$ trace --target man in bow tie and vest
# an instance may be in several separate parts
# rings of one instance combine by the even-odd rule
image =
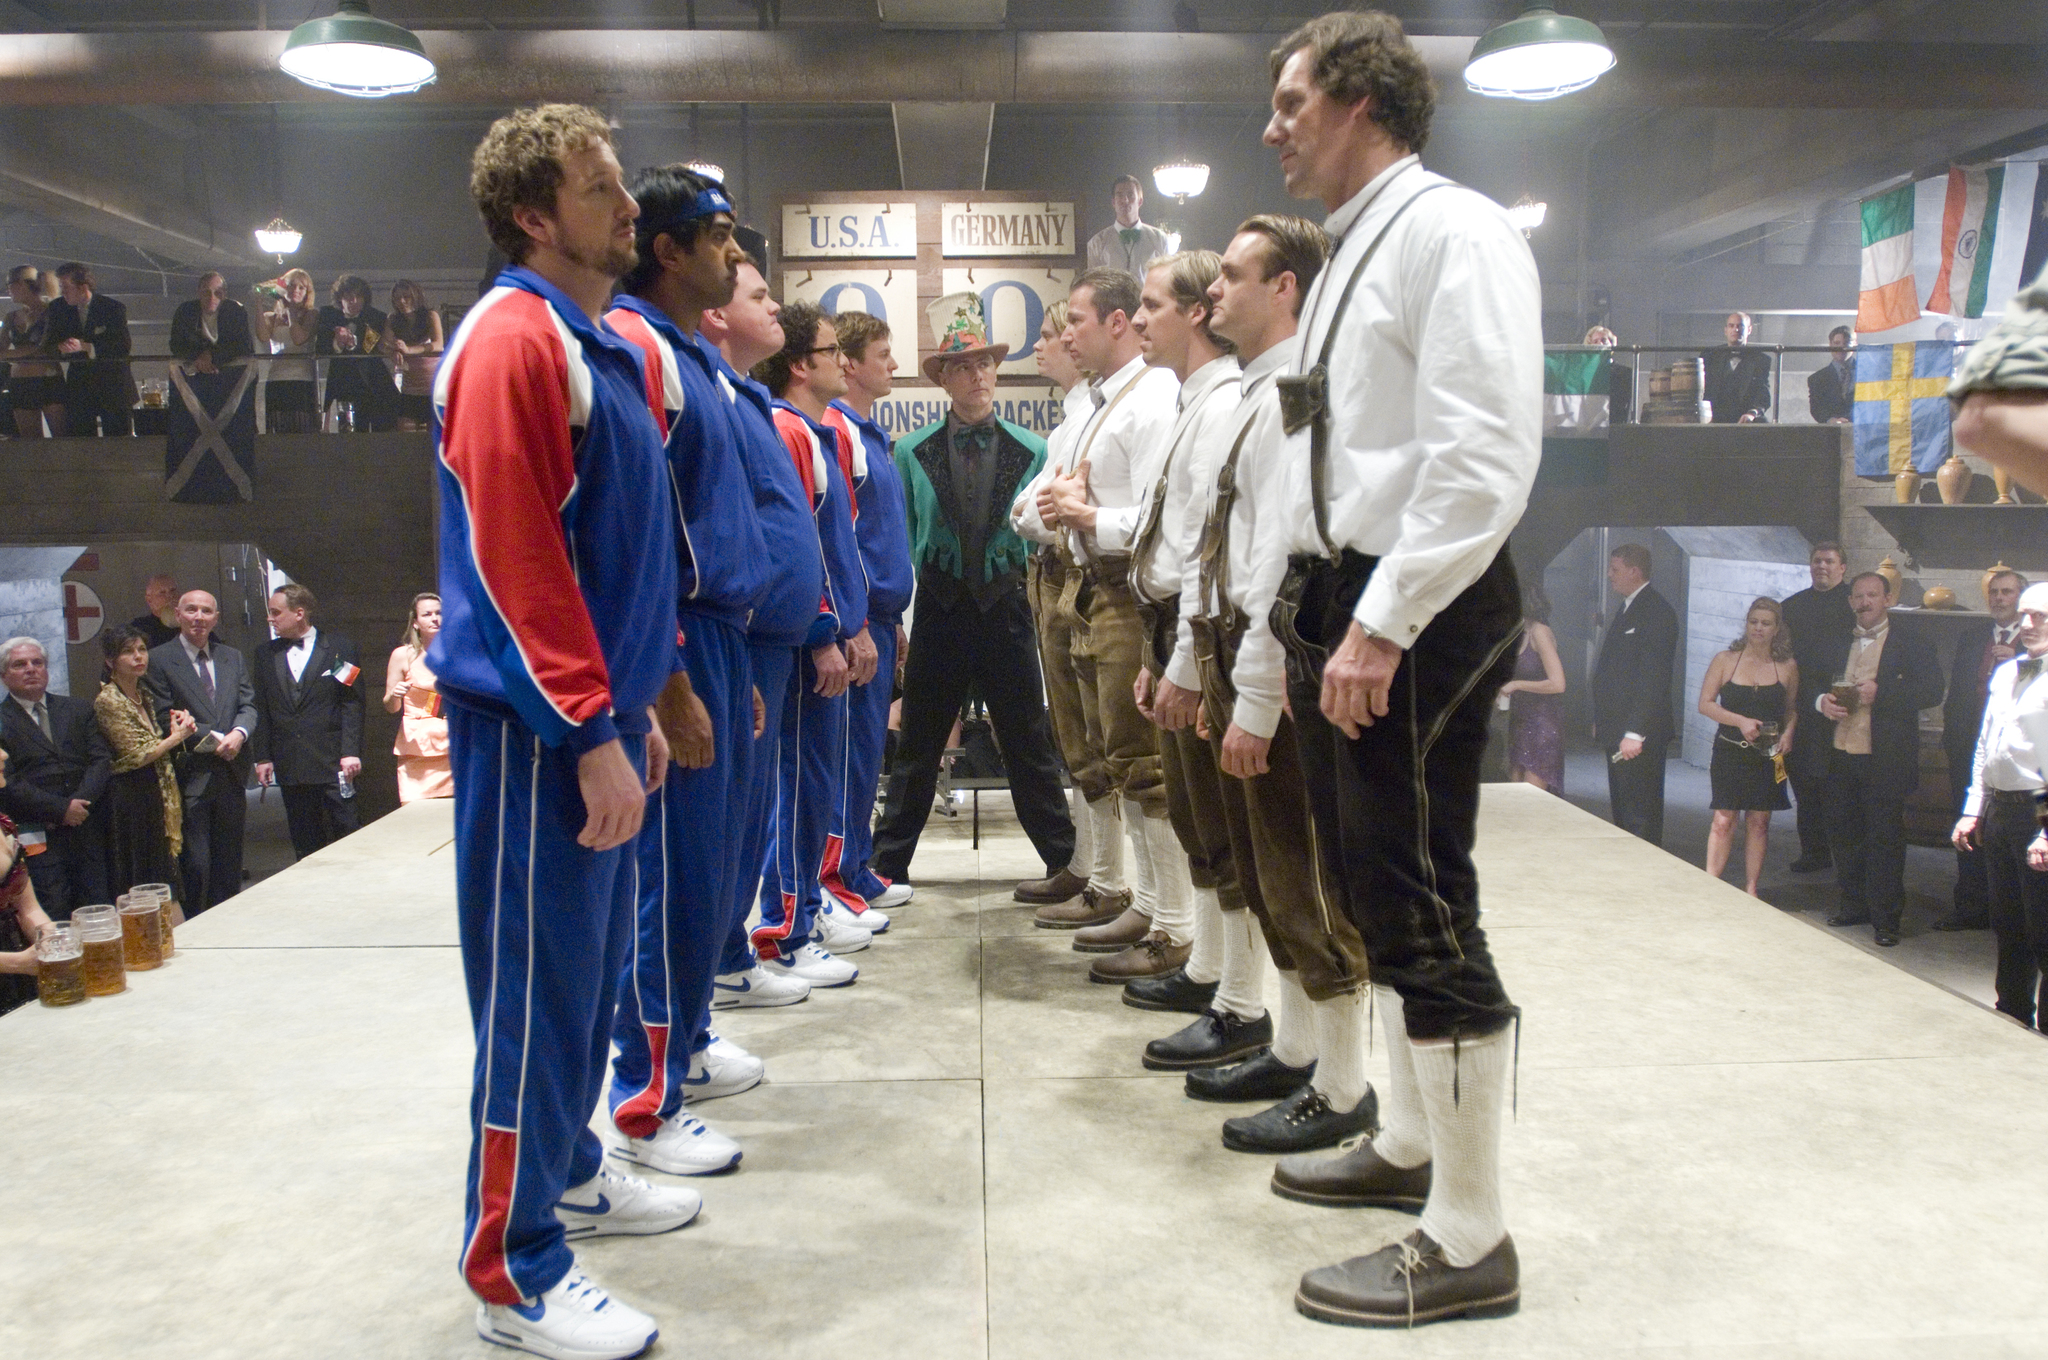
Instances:
[[[1143,186],[1135,175],[1124,174],[1112,186],[1112,202],[1116,221],[1090,238],[1087,248],[1088,268],[1112,268],[1142,279],[1154,260],[1167,254],[1172,247],[1164,230],[1139,220],[1144,198]]]
[[[1984,588],[1989,620],[1971,624],[1958,636],[1943,714],[1943,743],[1957,815],[1962,817],[1969,789],[1977,742],[1992,676],[1997,667],[2018,654],[2020,625],[2019,599],[2029,583],[2020,573],[2008,570],[1991,575]],[[1982,930],[1990,925],[1985,862],[1973,847],[1957,846],[1957,876],[1951,913],[1932,925],[1938,931]],[[2005,941],[2001,940],[2000,960],[2007,960]]]

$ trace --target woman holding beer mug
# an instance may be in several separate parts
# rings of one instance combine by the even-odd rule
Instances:
[[[36,969],[35,940],[50,920],[40,906],[27,872],[27,856],[15,833],[15,824],[4,815],[0,815],[0,1014],[4,1014],[37,997],[34,976]],[[0,748],[0,788],[6,787],[7,752]]]
[[[453,785],[449,756],[448,728],[433,674],[424,661],[425,651],[441,627],[441,599],[434,593],[422,593],[414,597],[411,616],[402,642],[390,656],[383,702],[387,712],[401,714],[400,731],[393,751],[399,758],[397,777],[401,805],[422,799],[453,797]]]
[[[101,633],[110,676],[93,703],[96,717],[113,750],[112,775],[104,797],[110,806],[107,836],[110,887],[119,894],[139,883],[180,883],[177,858],[182,845],[182,802],[169,754],[196,731],[196,722],[184,710],[171,710],[169,735],[160,735],[149,699],[142,693],[141,683],[149,668],[147,641],[139,631],[124,625]]]
[[[1772,812],[1790,808],[1782,761],[1774,758],[1790,752],[1797,715],[1798,669],[1792,658],[1790,633],[1777,600],[1760,596],[1748,609],[1744,635],[1711,661],[1699,696],[1698,711],[1719,723],[1710,764],[1712,821],[1707,850],[1707,872],[1719,878],[1731,857],[1735,818],[1741,813],[1746,823],[1746,891],[1757,897]]]

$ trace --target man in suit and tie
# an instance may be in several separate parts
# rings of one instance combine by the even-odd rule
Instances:
[[[1791,645],[1800,676],[1800,701],[1807,712],[1785,765],[1795,801],[1800,854],[1790,867],[1792,873],[1816,873],[1832,867],[1826,803],[1833,725],[1813,711],[1811,697],[1832,682],[1841,658],[1845,655],[1855,627],[1844,580],[1845,559],[1838,543],[1826,539],[1813,545],[1808,559],[1812,585],[1783,600],[1783,619],[1791,634]]]
[[[1831,362],[1808,376],[1809,409],[1815,423],[1848,424],[1852,418],[1855,388],[1850,327],[1838,326],[1829,332],[1828,339]]]
[[[236,894],[241,882],[246,802],[244,796],[250,762],[246,744],[259,727],[251,677],[239,651],[210,637],[218,618],[218,603],[208,591],[188,590],[178,605],[180,636],[150,652],[150,669],[145,681],[161,730],[169,731],[169,712],[175,708],[192,714],[198,729],[176,756],[184,807],[181,866],[186,891],[185,912],[191,917]]]
[[[1609,585],[1624,603],[1606,631],[1592,682],[1596,740],[1609,757],[1610,800],[1614,822],[1625,830],[1660,846],[1663,835],[1665,751],[1674,730],[1672,699],[1673,667],[1678,640],[1677,620],[1672,606],[1648,584],[1652,557],[1647,547],[1630,542],[1614,549],[1608,564]]]
[[[46,340],[66,363],[66,426],[72,436],[130,436],[133,431],[132,411],[138,395],[128,360],[133,348],[125,303],[95,291],[89,266],[73,261],[57,267],[61,296],[47,307]]]
[[[88,701],[48,692],[47,653],[34,638],[16,637],[0,644],[0,681],[4,681],[7,697],[0,701],[0,745],[8,756],[7,784],[0,792],[0,811],[16,821],[39,902],[53,919],[66,920],[75,907],[109,900],[97,826],[89,821],[92,805],[97,802],[111,774],[111,756]]]
[[[295,857],[301,859],[359,828],[352,781],[360,773],[364,707],[356,647],[347,638],[316,628],[310,618],[316,602],[311,589],[293,582],[270,595],[267,617],[277,636],[260,651],[253,679],[259,724],[253,744],[258,784],[281,786]]]
[[[1968,795],[1978,739],[1993,670],[2020,650],[2019,597],[2029,584],[2025,576],[2007,570],[1991,577],[1984,588],[1990,620],[1969,624],[1958,637],[1943,713],[1943,743],[1951,792],[1960,819]],[[1957,877],[1951,914],[1932,924],[1937,931],[1984,930],[1992,925],[1984,858],[1975,845],[1957,844]],[[2000,937],[2001,969],[2010,961],[2013,967],[2033,968],[2031,949],[2023,938],[2009,941]]]
[[[240,302],[228,299],[225,279],[219,272],[209,272],[200,280],[198,297],[181,304],[174,313],[169,343],[170,352],[184,362],[189,371],[216,375],[224,367],[247,362],[255,351],[245,308]]]
[[[1772,366],[1769,354],[1749,346],[1755,323],[1747,312],[1731,312],[1723,325],[1727,345],[1704,352],[1704,399],[1710,403],[1712,423],[1761,423],[1769,421],[1772,404],[1771,380]]]
[[[1889,582],[1873,571],[1852,578],[1849,602],[1857,624],[1846,654],[1834,668],[1847,690],[1848,705],[1838,702],[1832,689],[1821,683],[1808,707],[1834,723],[1829,786],[1830,835],[1842,904],[1829,926],[1871,925],[1877,945],[1890,948],[1899,942],[1905,843],[1902,807],[1919,780],[1919,713],[1943,701],[1943,680],[1932,648],[1918,636],[1891,627],[1888,609]]]

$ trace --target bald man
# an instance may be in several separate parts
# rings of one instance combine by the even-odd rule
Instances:
[[[144,591],[146,611],[130,622],[130,626],[142,633],[149,647],[153,649],[175,639],[179,634],[177,606],[181,594],[175,577],[163,572],[149,578]]]
[[[203,590],[189,590],[180,597],[177,608],[178,637],[150,651],[150,669],[144,681],[162,731],[169,731],[169,712],[176,708],[191,713],[198,729],[177,752],[177,768],[183,802],[183,847],[180,858],[186,916],[194,916],[233,895],[240,887],[246,804],[244,794],[252,764],[247,741],[257,731],[258,719],[251,677],[241,653],[211,636],[220,614],[215,596]]]

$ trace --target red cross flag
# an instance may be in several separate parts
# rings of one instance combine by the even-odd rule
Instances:
[[[101,631],[104,623],[104,610],[100,599],[90,586],[78,582],[64,581],[63,585],[64,599],[63,613],[66,627],[67,641],[74,645],[89,642]]]

